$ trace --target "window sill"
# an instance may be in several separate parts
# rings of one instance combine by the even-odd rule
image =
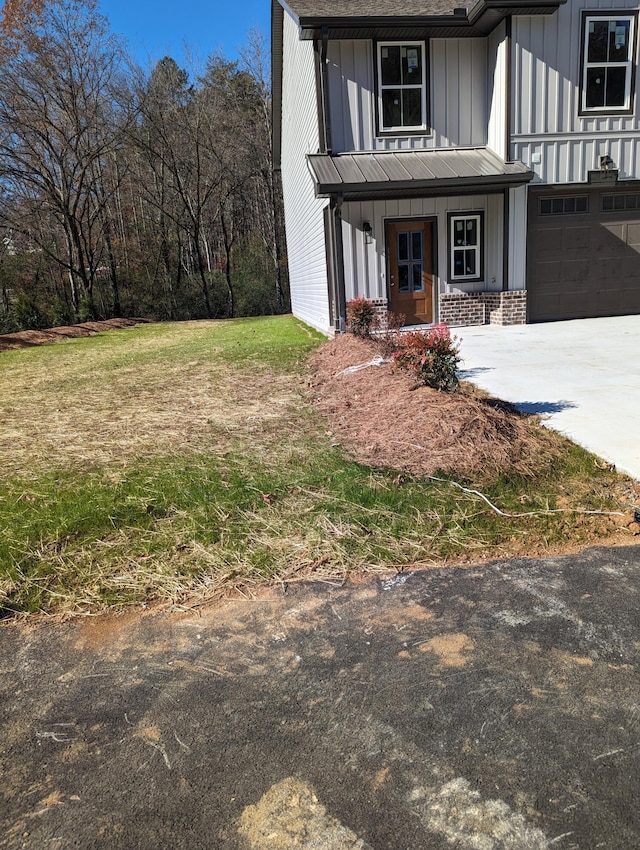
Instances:
[[[423,137],[429,137],[433,135],[433,129],[428,127],[411,130],[377,130],[376,134],[376,138],[386,139],[390,138]]]
[[[592,109],[579,109],[578,113],[578,117],[586,119],[594,119],[624,116],[632,116],[634,112],[633,108],[623,109],[599,109],[596,108]]]

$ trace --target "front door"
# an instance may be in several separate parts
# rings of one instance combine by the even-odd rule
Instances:
[[[390,310],[396,314],[404,314],[407,325],[432,323],[433,318],[432,221],[405,221],[388,223],[388,237]]]

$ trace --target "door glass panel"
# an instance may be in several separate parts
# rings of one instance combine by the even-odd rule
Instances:
[[[412,240],[412,259],[415,261],[420,261],[423,259],[422,254],[422,232],[414,232],[411,234]]]
[[[422,292],[424,289],[422,273],[422,263],[414,263],[412,268],[413,274],[413,292]]]
[[[398,265],[398,276],[399,292],[410,292],[409,269],[409,265]]]
[[[410,259],[409,252],[409,234],[405,232],[398,234],[398,261],[407,261]]]

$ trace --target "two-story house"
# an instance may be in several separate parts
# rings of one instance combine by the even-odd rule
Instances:
[[[344,328],[346,301],[364,295],[380,308],[406,315],[407,323],[496,324],[640,313],[640,123],[637,106],[638,0],[479,0],[470,8],[456,8],[444,0],[272,0],[272,44],[275,159],[282,173],[293,313],[327,334]]]

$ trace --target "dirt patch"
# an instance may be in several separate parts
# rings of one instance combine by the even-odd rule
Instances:
[[[296,777],[290,777],[274,785],[255,806],[247,806],[240,819],[239,832],[252,850],[367,850],[368,846],[349,829],[327,813],[325,807],[320,803],[312,786]]]
[[[71,326],[63,326],[42,330],[29,330],[10,334],[0,335],[0,351],[49,344],[67,339],[90,336],[97,333],[117,329],[123,329],[151,321],[143,318],[116,318],[102,321],[87,322]]]
[[[465,634],[458,633],[439,635],[426,641],[420,643],[419,647],[420,651],[434,653],[438,658],[439,664],[444,667],[463,667],[467,664],[468,657],[465,653],[472,652],[474,644]]]
[[[348,371],[352,367],[370,362],[380,354],[374,343],[345,334],[323,345],[314,356],[312,383],[320,410],[330,418],[335,434],[357,461],[370,465],[395,468],[419,475],[431,475],[443,472],[463,477],[473,476],[481,472],[485,478],[505,471],[526,474],[552,460],[558,453],[557,438],[545,431],[532,417],[521,414],[509,403],[486,397],[472,385],[463,382],[458,393],[447,393],[416,385],[406,374],[394,370],[390,363]]]

